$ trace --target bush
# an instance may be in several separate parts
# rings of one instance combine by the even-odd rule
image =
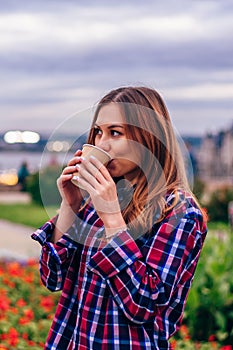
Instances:
[[[193,188],[193,192],[198,200],[201,202],[202,200],[202,198],[204,194],[205,189],[205,185],[203,181],[200,178],[196,177],[194,179]]]
[[[40,195],[39,178],[39,172],[36,172],[36,173],[29,175],[26,182],[26,190],[31,196],[32,200],[35,204],[42,205],[42,200]]]
[[[37,172],[29,176],[27,180],[26,190],[30,193],[33,202],[40,205],[51,206],[55,206],[59,207],[59,204],[61,200],[61,197],[57,188],[56,182],[61,173],[61,167],[57,166],[50,166],[40,171],[42,172]]]
[[[215,339],[224,344],[233,344],[233,283],[232,268],[233,264],[232,243],[232,238],[229,230],[225,231],[210,231],[207,235],[206,241],[197,268],[193,284],[188,297],[183,323],[187,325],[193,340],[200,341],[206,341],[214,335]]]
[[[206,206],[208,211],[208,215],[211,221],[217,221],[228,222],[228,206],[229,202],[233,200],[233,191],[230,187],[226,187],[224,188],[218,189],[214,192],[212,194]]]

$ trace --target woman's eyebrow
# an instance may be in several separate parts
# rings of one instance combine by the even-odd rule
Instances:
[[[115,128],[124,128],[124,125],[116,124],[112,124],[107,127],[108,129]],[[100,128],[101,127],[97,124],[95,124],[94,127],[96,127]]]

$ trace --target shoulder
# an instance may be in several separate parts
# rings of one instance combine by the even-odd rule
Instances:
[[[179,212],[201,215],[201,209],[197,201],[192,193],[181,189],[180,189],[175,192],[170,193],[166,194],[165,198],[167,206],[172,208],[173,210],[174,208],[174,213]]]
[[[166,195],[166,203],[168,208],[172,208],[168,212],[164,219],[165,221],[169,220],[170,223],[173,217],[177,223],[177,219],[181,220],[192,221],[196,223],[201,230],[205,230],[206,227],[205,222],[201,208],[194,196],[191,192],[185,191],[180,189],[175,193],[171,193]]]

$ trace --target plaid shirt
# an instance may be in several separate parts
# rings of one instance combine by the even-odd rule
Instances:
[[[103,224],[94,209],[89,204],[79,215],[78,220],[66,234],[54,245],[50,240],[54,227],[54,221],[50,221],[32,234],[32,238],[42,245],[40,264],[41,280],[50,291],[63,290],[46,343],[45,349],[68,350],[91,350],[131,350],[170,349],[168,339],[176,332],[181,323],[185,303],[206,233],[206,227],[201,213],[190,196],[180,192],[180,203],[169,212],[163,221],[154,225],[152,233],[143,235],[134,240],[127,230],[119,233],[106,244],[100,238],[104,231]],[[175,196],[171,195],[166,199],[169,204]]]

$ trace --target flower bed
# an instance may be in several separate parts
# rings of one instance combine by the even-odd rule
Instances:
[[[45,340],[48,333],[59,297],[59,293],[49,293],[40,281],[37,262],[31,260],[23,264],[16,262],[0,262],[0,350],[12,350],[16,349],[21,350],[36,350],[43,349]]]

